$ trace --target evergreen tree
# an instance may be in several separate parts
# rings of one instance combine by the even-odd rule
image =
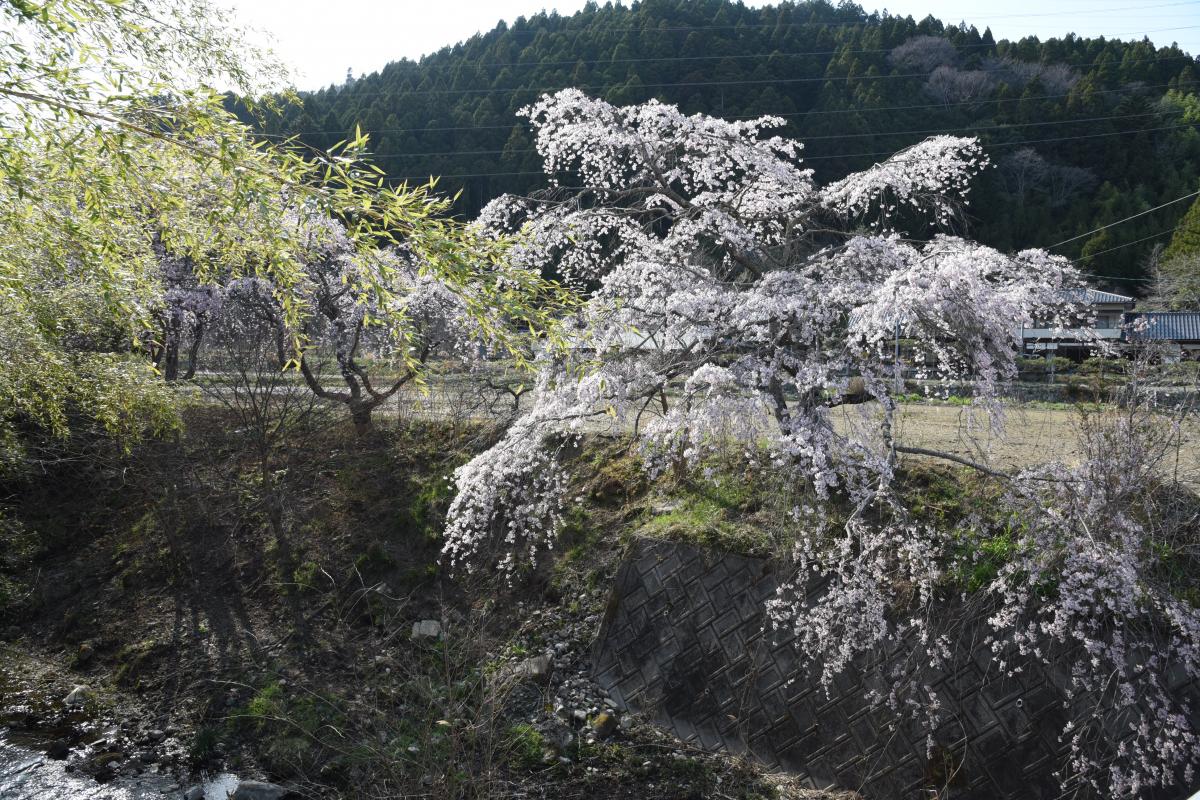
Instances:
[[[728,117],[782,115],[788,124],[780,133],[804,141],[806,162],[820,181],[836,180],[935,132],[979,135],[993,163],[1022,148],[1031,148],[1047,164],[1047,184],[1018,197],[991,171],[981,178],[976,198],[991,211],[970,233],[996,247],[1046,246],[1115,220],[1113,193],[1135,212],[1174,199],[1200,180],[1200,63],[1174,46],[1076,37],[996,41],[990,29],[947,25],[938,20],[865,13],[860,7],[813,0],[751,9],[730,0],[646,0],[631,6],[590,3],[573,16],[539,13],[436,52],[418,62],[400,61],[345,85],[305,94],[302,108],[287,108],[263,122],[269,133],[292,134],[325,148],[362,126],[387,138],[373,137],[374,147],[391,179],[443,174],[442,189],[463,191],[456,210],[468,217],[498,193],[529,190],[543,183],[529,138],[515,137],[516,111],[549,90],[571,86],[623,105],[657,98],[692,112]],[[1156,241],[1134,242],[1177,225],[1184,208],[1175,205],[1112,231],[1111,253],[1094,244],[1081,264],[1126,293],[1144,293],[1148,278],[1144,264]],[[921,47],[920,37],[931,37],[924,46],[950,48],[949,57],[920,66],[892,57],[896,47]],[[1085,240],[1077,240],[1058,251],[1077,259],[1084,255]]]

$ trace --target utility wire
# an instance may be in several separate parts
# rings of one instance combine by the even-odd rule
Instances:
[[[1200,195],[1200,190],[1191,193],[1171,200],[1147,210],[1134,214],[1120,220],[1101,226],[1082,234],[1053,244],[1047,249],[1052,249],[1071,242],[1090,236],[1094,234],[1169,206]]]
[[[863,24],[863,20],[847,20],[758,23],[741,23],[721,25],[690,25],[655,27],[646,26],[617,28],[609,27],[598,28],[594,27],[577,28],[572,30],[518,29],[511,26],[507,32],[513,34],[545,34],[550,35],[631,32],[639,33],[660,31],[677,32],[709,30],[768,29],[802,27],[825,27]],[[1037,14],[1020,13],[972,16],[979,20],[1052,16],[1112,13],[1118,11],[1141,11],[1146,9],[1195,5],[1198,0],[1180,0],[1182,1],[1153,5],[1131,6],[1035,13]],[[881,16],[880,20],[899,20],[903,17],[889,15]],[[572,17],[559,17],[566,22]]]
[[[1145,113],[1020,123],[1005,123],[987,126],[968,126],[957,128],[931,129],[921,129],[843,134],[818,135],[812,136],[800,134],[796,138],[802,143],[825,140],[920,135],[932,135],[981,132],[1007,129],[1045,126],[1152,117],[1164,115],[1164,112],[1154,111]],[[517,149],[432,151],[405,153],[373,154],[374,158],[434,157],[498,155],[507,153],[514,154],[524,154],[537,152],[536,148],[521,148]]]
[[[920,78],[929,78],[929,72],[914,72],[871,75],[823,76],[813,76],[786,78],[744,79],[719,81],[691,81],[643,83],[640,88],[655,89],[679,87],[735,86],[774,85],[808,83],[822,83]],[[499,90],[491,88],[435,89],[349,92],[348,96],[359,98],[388,95],[393,95],[397,97],[463,95],[515,95],[519,93],[545,94],[571,88],[592,92],[602,92],[622,87],[618,85],[593,84],[580,86],[526,87],[508,90]],[[1188,60],[1180,55],[1145,59],[1130,59],[1122,64],[1149,63]],[[1096,65],[1094,60],[1086,62],[1060,64],[1069,67],[1090,67]],[[988,73],[1003,72],[1008,66],[989,69],[976,70],[976,72]],[[1187,28],[1200,28],[1197,24]]]
[[[1007,147],[1030,144],[1082,140],[1113,136],[1155,132],[1185,128],[1196,129],[1200,123],[1184,123],[1186,124],[1072,136],[1021,140],[990,144],[989,148]],[[539,170],[526,171],[448,174],[434,177],[445,179],[542,175],[547,174]],[[804,157],[803,162],[822,160],[894,155],[896,151],[877,151],[871,152],[839,154]],[[427,174],[421,175],[410,174],[406,175],[387,176],[394,180],[418,179],[423,180],[431,176]],[[372,154],[369,158],[383,158],[407,154]]]
[[[1076,262],[1083,261],[1118,250],[1175,233],[1183,226],[1177,226],[1177,227],[1141,238],[1136,240],[1119,245],[1078,258]],[[1152,283],[1152,279],[1122,278],[1113,278],[1113,280],[1144,280]]]
[[[704,61],[702,60],[740,60],[785,57],[830,56],[848,54],[891,53],[896,47],[882,48],[854,48],[817,51],[773,51],[769,53],[735,54],[722,54],[687,56],[633,57],[614,59],[582,59],[549,61],[539,60],[500,62],[481,61],[446,63],[391,62],[395,64],[402,64],[413,70],[427,71],[432,69],[449,70],[472,68],[496,69],[510,67],[549,67],[562,66],[623,64]],[[1143,35],[1187,29],[1195,26],[1182,26],[1148,30],[1124,32],[1109,34],[1109,38]],[[970,44],[950,42],[958,50],[989,48],[1002,51],[1006,49],[995,42]],[[380,70],[355,80],[369,80],[375,75],[381,74]],[[329,91],[329,86],[315,91],[320,92]],[[1188,58],[1182,54],[1176,58]]]
[[[1058,93],[1023,97],[993,98],[947,103],[938,103],[841,109],[812,110],[801,112],[769,113],[729,117],[733,120],[748,120],[768,116],[784,118],[912,110],[955,108],[965,106],[978,106],[994,103],[1015,103],[1025,101],[1066,98],[1070,93]],[[455,126],[424,128],[386,128],[372,129],[370,133],[411,133],[488,130],[497,129],[510,130],[521,123],[514,122],[506,125],[471,126]],[[306,130],[292,131],[289,135],[345,135],[351,128],[328,130]],[[1094,91],[1093,95],[1102,95],[1128,92],[1129,86],[1114,89]],[[1138,89],[1151,89],[1166,88],[1171,84],[1138,85]],[[266,136],[286,136],[283,134],[259,134]]]

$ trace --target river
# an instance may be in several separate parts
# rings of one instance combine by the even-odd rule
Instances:
[[[144,775],[128,778],[117,778],[106,783],[99,783],[89,776],[68,772],[65,761],[51,759],[35,742],[24,742],[9,730],[0,727],[0,799],[5,800],[159,800],[163,798],[182,798],[188,788],[170,776]],[[227,772],[210,777],[201,783],[205,800],[226,800],[237,784],[237,778]]]

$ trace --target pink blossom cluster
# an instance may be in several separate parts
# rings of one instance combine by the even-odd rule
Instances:
[[[1015,377],[1019,330],[1036,318],[1059,326],[1072,315],[1062,291],[1079,285],[1079,275],[1065,259],[1035,250],[1008,255],[955,235],[958,210],[971,178],[987,164],[977,141],[939,135],[821,189],[801,162],[801,144],[764,133],[781,119],[727,122],[655,102],[621,108],[567,89],[525,108],[553,187],[533,198],[501,197],[486,208],[476,225],[521,238],[514,254],[524,267],[562,275],[588,295],[585,305],[567,324],[571,348],[544,354],[535,403],[498,444],[456,471],[445,545],[446,559],[457,567],[498,566],[511,576],[521,560],[552,546],[569,497],[559,452],[598,418],[611,418],[637,435],[650,470],[699,467],[713,449],[732,438],[805,497],[795,513],[795,575],[767,609],[774,624],[792,633],[826,680],[881,645],[916,641],[916,658],[935,665],[949,657],[948,639],[927,617],[963,532],[936,529],[915,519],[894,486],[897,370],[893,349],[903,337],[939,378],[973,385],[978,406],[999,430],[1002,420],[999,391]],[[1190,632],[1137,668],[1127,633],[1115,639],[1101,621],[1150,614],[1192,631],[1196,613],[1162,599],[1146,601],[1144,537],[1130,514],[1094,494],[1106,479],[1092,471],[1015,481],[1012,510],[1023,523],[1021,557],[989,588],[1001,601],[994,628],[997,651],[1048,652],[1040,641],[1074,642],[1090,654],[1079,669],[1081,691],[1099,691],[1098,676],[1107,668],[1118,686],[1140,691],[1133,676],[1165,668],[1164,658],[1197,666]],[[1164,782],[1174,766],[1197,757],[1195,740],[1166,701],[1152,701],[1106,785],[1126,795],[1149,782]],[[874,436],[851,436],[834,428],[833,409],[851,400],[871,400],[874,411],[860,415]],[[915,704],[932,727],[939,701],[926,686],[906,695],[895,685],[880,694],[895,705]],[[1059,587],[1059,599],[1048,600],[1037,590],[1040,570]],[[1080,755],[1073,770],[1095,769]],[[808,592],[814,579],[824,582],[825,592]]]

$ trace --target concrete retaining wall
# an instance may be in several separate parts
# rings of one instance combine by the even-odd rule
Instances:
[[[1057,741],[1065,720],[1062,689],[1066,678],[1032,661],[1018,678],[999,676],[988,648],[978,645],[982,626],[961,625],[954,664],[948,672],[921,675],[934,688],[943,705],[942,722],[935,735],[936,747],[929,753],[924,732],[911,720],[893,730],[896,714],[870,707],[863,696],[883,671],[898,665],[902,650],[882,655],[839,677],[829,696],[799,668],[792,643],[763,636],[764,604],[778,585],[768,562],[732,555],[718,555],[685,545],[645,540],[635,545],[621,567],[595,649],[594,676],[620,704],[641,711],[700,747],[748,754],[772,766],[802,774],[813,788],[833,786],[859,790],[867,799],[930,798],[929,788],[942,788],[941,798],[1080,798],[1090,796],[1085,787],[1075,786],[1063,793],[1054,772],[1060,767],[1064,746]],[[1186,798],[1191,792],[1177,791],[1160,796]],[[1111,751],[1116,742],[1100,742],[1097,746]]]

